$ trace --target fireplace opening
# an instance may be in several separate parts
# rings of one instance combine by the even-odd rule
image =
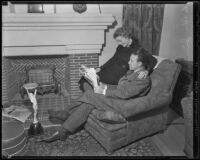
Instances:
[[[8,103],[13,104],[19,106],[24,105],[30,109],[32,109],[32,104],[26,95],[23,100],[20,94],[20,89],[21,85],[26,79],[26,68],[33,68],[37,66],[44,66],[42,67],[51,66],[55,66],[55,75],[56,79],[60,82],[61,88],[61,95],[53,93],[43,94],[44,95],[37,94],[38,110],[38,119],[44,127],[48,126],[53,124],[49,121],[48,109],[59,110],[65,109],[67,105],[68,105],[74,100],[78,98],[82,93],[78,86],[78,82],[82,76],[79,72],[79,69],[82,63],[83,64],[89,67],[98,67],[98,60],[99,54],[94,54],[88,53],[90,54],[73,54],[69,55],[41,56],[28,56],[6,57],[2,57],[2,104]],[[28,128],[30,124],[33,120],[33,115],[31,115],[25,124],[25,128]]]

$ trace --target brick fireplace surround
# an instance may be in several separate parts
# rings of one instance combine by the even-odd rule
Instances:
[[[76,99],[81,93],[81,92],[78,86],[78,80],[79,80],[81,76],[79,72],[80,65],[83,64],[89,67],[97,67],[98,65],[98,54],[75,54],[77,55],[51,56],[38,56],[24,57],[26,56],[20,57],[12,57],[6,58],[8,57],[3,57],[2,62],[3,67],[2,76],[2,93],[3,101],[5,102],[11,100],[11,98],[15,96],[15,94],[19,93],[19,88],[20,82],[24,82],[26,74],[25,73],[25,66],[46,65],[56,65],[55,76],[57,79],[61,84],[61,86],[65,88],[70,94],[72,99]]]
[[[31,14],[3,14],[3,45],[2,68],[2,103],[10,101],[19,91],[19,83],[25,79],[25,66],[40,65],[56,65],[56,71],[55,76],[61,84],[70,94],[72,99],[76,99],[81,93],[77,83],[81,76],[79,72],[80,65],[84,64],[89,67],[98,67],[99,57],[104,41],[105,29],[114,22],[114,18],[110,15],[99,14],[93,15],[72,15],[50,14],[45,15]]]

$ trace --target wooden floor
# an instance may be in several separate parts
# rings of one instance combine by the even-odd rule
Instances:
[[[174,119],[173,121],[165,132],[157,134],[153,136],[152,135],[152,139],[157,146],[162,152],[164,156],[186,156],[184,152],[183,152],[185,141],[185,132],[184,121],[183,117],[182,117],[178,115],[173,111],[171,110],[173,117],[174,115]]]

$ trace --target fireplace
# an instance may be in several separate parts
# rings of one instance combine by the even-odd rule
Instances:
[[[82,63],[89,67],[97,67],[99,60],[98,58],[104,43],[105,30],[114,22],[113,16],[109,14],[81,15],[47,14],[3,14],[3,29],[2,33],[3,45],[2,49],[3,53],[2,62],[2,92],[3,102],[6,102],[12,99],[19,90],[19,83],[25,79],[25,66],[38,65],[44,64],[45,65],[56,65],[56,71],[55,75],[61,83],[61,86],[65,88],[71,95],[71,99],[75,99],[79,97],[81,93],[77,83],[81,76],[79,72],[79,68]]]

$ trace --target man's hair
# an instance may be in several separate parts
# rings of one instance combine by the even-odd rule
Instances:
[[[113,35],[113,39],[114,38],[121,36],[127,38],[131,38],[132,36],[131,32],[127,29],[123,27],[120,27],[116,29]]]
[[[149,60],[150,62],[149,57],[150,52],[149,54],[148,51],[143,48],[138,48],[140,49],[134,50],[132,51],[131,55],[137,55],[138,57],[137,61],[140,62],[142,62],[142,64],[144,67],[144,68],[148,70],[149,68],[150,63]]]

